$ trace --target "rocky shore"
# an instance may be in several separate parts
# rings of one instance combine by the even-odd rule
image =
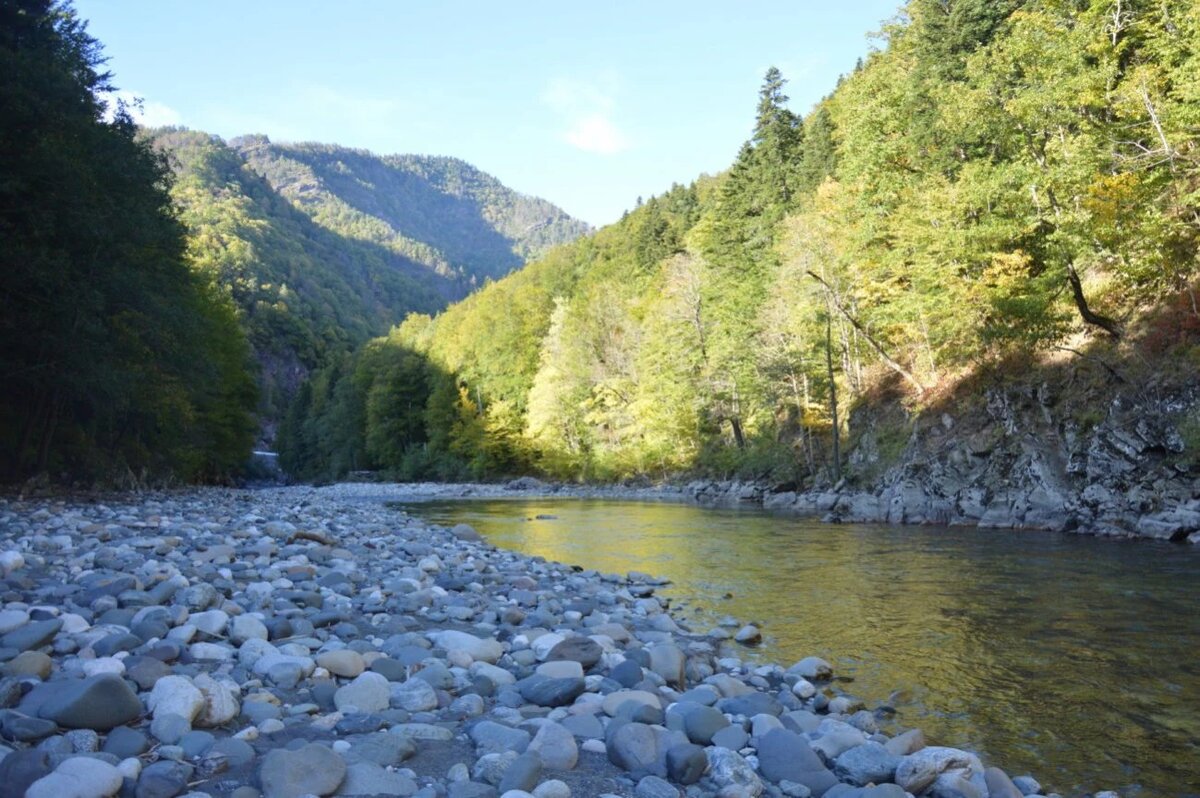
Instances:
[[[813,656],[786,667],[745,664],[738,654],[759,638],[753,626],[686,630],[655,594],[662,583],[645,574],[606,575],[494,548],[466,525],[443,530],[361,498],[382,486],[336,486],[330,489],[210,490],[72,500],[0,500],[0,757],[0,795],[53,798],[384,795],[442,798],[631,796],[641,798],[777,796],[831,798],[1017,798],[1044,793],[1031,776],[1011,777],[967,751],[927,745],[920,731],[898,729],[888,707],[868,708],[843,691],[827,663]]]

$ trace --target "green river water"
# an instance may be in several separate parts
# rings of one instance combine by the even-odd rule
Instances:
[[[1032,773],[1048,789],[1074,796],[1101,789],[1118,789],[1123,796],[1200,796],[1200,549],[1143,541],[1116,541],[1057,534],[948,528],[833,525],[751,511],[716,510],[678,504],[566,499],[435,502],[405,506],[412,513],[439,524],[470,523],[497,546],[606,572],[642,571],[673,580],[660,592],[695,631],[707,631],[724,614],[760,624],[767,640],[755,650],[738,649],[742,656],[788,665],[810,653],[829,659],[838,674],[854,678],[840,687],[874,705],[885,703],[898,709],[897,725],[921,728],[931,743],[972,749],[1014,775]]]

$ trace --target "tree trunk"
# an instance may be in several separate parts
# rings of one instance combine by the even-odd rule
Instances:
[[[926,387],[921,383],[897,361],[892,358],[881,345],[841,303],[827,282],[813,271],[809,270],[808,274],[822,284],[825,288],[830,301],[833,306],[863,337],[889,368],[902,377],[920,393],[924,394]]]
[[[826,348],[826,361],[829,385],[832,432],[832,451],[833,479],[834,483],[840,481],[840,427],[838,417],[837,396],[832,355],[832,331],[831,314],[827,313]]]
[[[1073,264],[1068,264],[1067,273],[1075,304],[1080,315],[1084,322],[1099,327],[1115,340],[1120,340],[1123,334],[1122,325],[1116,321],[1091,310],[1084,295],[1080,278]]]

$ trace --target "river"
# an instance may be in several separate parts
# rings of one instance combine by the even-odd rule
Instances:
[[[496,545],[605,572],[643,571],[673,580],[661,593],[695,631],[706,631],[725,615],[759,623],[766,638],[761,648],[738,650],[743,657],[789,664],[811,653],[826,658],[848,681],[839,686],[873,706],[883,703],[895,707],[899,726],[921,728],[931,743],[972,749],[1014,775],[1032,773],[1048,789],[1075,796],[1096,789],[1118,789],[1123,796],[1200,796],[1200,548],[1140,541],[1116,541],[1048,533],[924,527],[833,525],[751,511],[705,509],[689,505],[569,499],[443,501],[404,506],[406,510],[439,524],[470,523]]]

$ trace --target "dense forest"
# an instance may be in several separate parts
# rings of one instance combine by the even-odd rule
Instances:
[[[347,355],[412,311],[434,312],[483,283],[508,273],[530,258],[590,230],[545,200],[521,195],[463,161],[441,157],[385,156],[327,145],[274,143],[259,135],[227,141],[181,127],[141,131],[117,95],[101,49],[69,4],[35,0],[0,3],[0,101],[0,254],[4,273],[0,302],[0,480],[15,480],[39,473],[57,479],[133,484],[162,479],[227,480],[243,470],[256,437],[269,440],[292,395],[310,371]]]
[[[465,162],[445,157],[384,156],[328,145],[275,143],[263,136],[244,136],[228,142],[203,132],[165,127],[144,133],[156,150],[165,154],[175,175],[171,191],[187,233],[191,265],[219,284],[237,309],[259,367],[262,396],[259,409],[267,434],[308,372],[355,349],[411,312],[433,312],[468,294],[475,286],[519,268],[525,259],[587,232],[588,227],[544,200],[521,195]]]
[[[1193,377],[1200,364],[1200,312],[1195,294],[1200,223],[1200,4],[1192,0],[911,0],[882,32],[880,47],[804,117],[788,109],[784,77],[774,68],[763,79],[751,135],[727,171],[654,197],[610,227],[558,250],[433,317],[417,313],[354,355],[334,360],[300,389],[280,435],[285,467],[300,477],[333,477],[355,469],[379,469],[402,477],[478,477],[533,471],[576,480],[703,472],[809,484],[842,476],[847,412],[882,395],[900,396],[907,413],[920,413],[982,373],[1020,376],[1051,355],[1135,362]]]
[[[111,87],[98,44],[70,9],[41,0],[0,3],[0,217],[0,449],[0,475],[9,480],[35,473],[105,475],[113,482],[136,482],[158,474],[190,479],[221,479],[243,466],[253,440],[256,393],[246,341],[226,294],[214,281],[188,267],[186,234],[171,205],[166,164],[141,140],[127,109],[103,100]]]

